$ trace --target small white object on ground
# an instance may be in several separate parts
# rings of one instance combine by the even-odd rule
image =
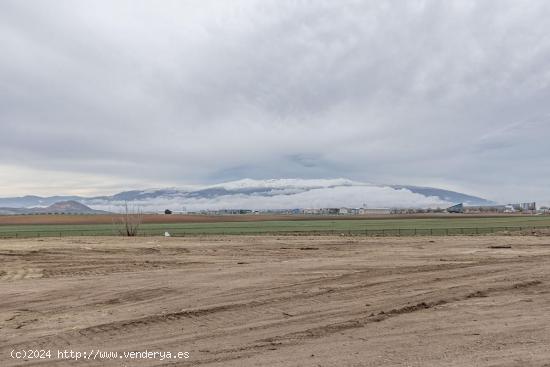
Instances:
[[[164,234],[165,237],[170,237],[171,236],[169,232],[166,231]]]

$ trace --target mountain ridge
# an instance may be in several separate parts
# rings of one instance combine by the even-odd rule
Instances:
[[[3,215],[30,214],[47,214],[51,213],[60,214],[107,214],[108,212],[101,210],[95,210],[77,201],[73,200],[66,201],[60,201],[45,207],[18,208],[6,207],[0,207],[0,214]]]
[[[486,199],[453,191],[435,188],[405,185],[379,185],[340,178],[335,179],[278,179],[260,180],[246,179],[210,185],[196,185],[179,188],[165,188],[122,191],[112,195],[90,197],[76,196],[60,196],[43,197],[32,195],[0,199],[0,207],[8,206],[21,208],[40,207],[51,205],[61,201],[76,201],[92,208],[110,211],[125,202],[134,202],[146,208],[159,209],[166,207],[188,207],[192,210],[230,208],[273,209],[303,207],[316,207],[347,206],[358,207],[362,205],[384,207],[416,207],[441,206],[461,202],[470,205],[485,205],[493,203]]]

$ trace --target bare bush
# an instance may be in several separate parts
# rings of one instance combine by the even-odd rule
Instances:
[[[121,215],[120,220],[119,234],[123,236],[133,237],[137,236],[138,232],[143,220],[143,214],[140,209],[130,208],[129,207],[127,202],[125,202],[124,207],[124,211]]]

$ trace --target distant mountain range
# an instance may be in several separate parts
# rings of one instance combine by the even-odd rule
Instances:
[[[85,205],[73,200],[69,201],[65,201],[57,202],[49,206],[45,207],[18,208],[6,207],[0,207],[0,215],[32,214],[105,214],[109,212],[99,210],[95,210]]]
[[[74,196],[55,196],[49,197],[29,196],[6,198],[0,198],[0,207],[21,208],[50,212],[54,209],[48,205],[70,203],[65,210],[83,211],[92,210],[118,211],[126,201],[145,210],[157,211],[169,208],[176,211],[187,210],[191,211],[217,209],[280,209],[334,207],[357,207],[366,206],[371,208],[410,207],[441,207],[462,202],[468,205],[485,205],[493,203],[482,198],[452,191],[435,188],[400,185],[377,185],[343,179],[280,179],[260,180],[245,179],[213,185],[188,187],[124,191],[111,196],[86,197]],[[75,204],[83,205],[78,209]]]

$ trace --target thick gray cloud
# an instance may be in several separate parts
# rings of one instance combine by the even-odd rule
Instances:
[[[0,5],[0,175],[0,197],[18,193],[94,193],[126,188],[208,182],[247,177],[344,177],[371,182],[428,185],[465,191],[499,201],[550,200],[550,106],[550,4],[546,1],[271,1],[53,1],[29,2],[1,0]]]

